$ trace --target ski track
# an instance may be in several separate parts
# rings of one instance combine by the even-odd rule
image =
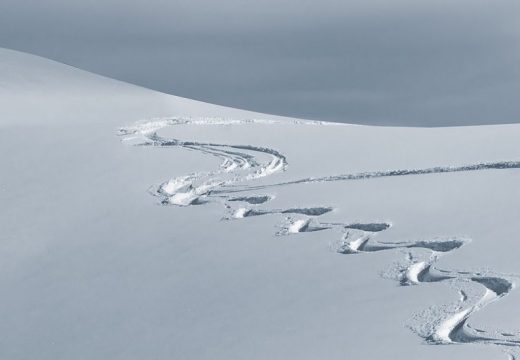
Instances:
[[[343,255],[366,254],[382,251],[403,252],[407,255],[383,276],[396,280],[400,286],[413,286],[430,283],[445,282],[459,290],[460,298],[455,305],[428,309],[416,316],[417,323],[409,325],[410,329],[430,344],[487,344],[502,347],[510,359],[516,359],[520,346],[520,333],[503,332],[473,328],[469,323],[471,315],[510,293],[515,287],[511,277],[490,272],[454,271],[435,268],[435,264],[440,257],[458,250],[469,243],[470,239],[452,238],[398,242],[378,242],[375,236],[391,228],[392,224],[387,222],[361,223],[337,223],[319,222],[317,218],[334,210],[329,206],[298,207],[283,209],[261,209],[257,207],[268,202],[275,197],[268,194],[233,196],[232,193],[257,191],[275,187],[309,183],[372,179],[376,178],[470,171],[515,169],[520,168],[520,161],[506,161],[486,162],[457,166],[442,166],[418,169],[408,169],[364,172],[303,179],[259,186],[254,186],[242,183],[286,171],[288,164],[286,157],[281,153],[271,148],[248,145],[230,145],[207,142],[187,141],[160,137],[156,131],[166,127],[182,125],[223,125],[278,124],[283,122],[271,120],[242,120],[215,118],[169,118],[142,122],[130,127],[120,129],[119,134],[126,140],[136,141],[135,146],[178,147],[218,157],[221,161],[220,170],[202,173],[195,173],[171,179],[149,189],[150,193],[159,198],[161,204],[182,206],[199,205],[212,201],[222,202],[229,214],[223,218],[229,220],[265,215],[291,215],[284,218],[276,235],[280,236],[331,230],[336,230],[342,234],[339,239],[331,244],[333,251]],[[294,120],[292,125],[343,125],[318,122]]]
[[[466,165],[456,166],[440,166],[428,168],[378,171],[363,172],[347,174],[319,177],[310,177],[291,181],[272,184],[253,186],[226,188],[226,187],[216,192],[229,193],[257,190],[263,190],[276,187],[314,183],[363,180],[380,178],[419,175],[462,172],[493,170],[520,169],[520,161],[497,161],[495,162],[484,162]]]

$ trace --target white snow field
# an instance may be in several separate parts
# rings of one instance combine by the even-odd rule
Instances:
[[[47,359],[169,359],[495,359],[520,358],[520,291],[515,290],[520,274],[520,125],[437,128],[407,128],[342,125],[278,117],[212,105],[156,92],[102,77],[36,56],[0,49],[0,359],[22,360]]]

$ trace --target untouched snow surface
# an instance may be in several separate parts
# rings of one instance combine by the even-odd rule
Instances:
[[[389,128],[320,123],[259,114],[197,102],[128,85],[27,54],[0,49],[1,253],[0,359],[420,359],[480,359],[518,357],[520,346],[519,292],[514,291],[520,274],[518,227],[520,196],[520,125],[443,128]]]

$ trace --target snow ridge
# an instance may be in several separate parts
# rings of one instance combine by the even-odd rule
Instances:
[[[499,346],[507,352],[510,358],[515,358],[514,352],[520,351],[520,332],[515,333],[476,329],[469,324],[471,316],[488,305],[508,295],[515,287],[512,276],[486,272],[459,271],[438,269],[435,264],[441,256],[457,251],[469,243],[470,239],[456,237],[402,242],[378,242],[376,236],[392,228],[391,222],[355,223],[337,223],[319,222],[317,218],[335,209],[328,206],[280,209],[261,209],[257,207],[274,199],[271,194],[260,194],[237,196],[233,193],[264,190],[270,188],[307,183],[373,179],[383,177],[405,176],[470,171],[520,169],[520,161],[507,161],[485,162],[455,166],[441,166],[417,169],[402,169],[355,173],[304,179],[259,186],[255,186],[243,183],[287,170],[288,164],[286,156],[274,149],[249,145],[233,145],[180,140],[160,137],[157,133],[161,128],[179,125],[202,125],[207,126],[261,124],[273,125],[281,122],[269,120],[246,120],[206,118],[171,118],[146,121],[118,130],[125,140],[137,140],[136,146],[169,147],[179,147],[198,151],[221,159],[220,169],[204,173],[195,173],[171,179],[151,188],[150,192],[159,198],[162,204],[181,206],[199,205],[212,201],[221,202],[229,214],[223,218],[229,220],[264,215],[290,215],[284,218],[276,234],[281,236],[333,230],[341,232],[341,237],[330,245],[334,252],[345,255],[365,255],[380,251],[393,251],[406,254],[404,258],[382,276],[398,281],[400,286],[414,286],[437,282],[444,282],[458,290],[460,298],[455,304],[439,306],[415,315],[409,328],[430,344],[485,344]],[[326,125],[327,123],[294,120],[293,125]]]

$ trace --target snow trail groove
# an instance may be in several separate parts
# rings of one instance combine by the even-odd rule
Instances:
[[[520,161],[497,161],[495,162],[483,162],[472,164],[456,166],[440,166],[428,168],[388,170],[382,171],[378,171],[362,172],[320,177],[311,177],[285,182],[255,186],[237,187],[228,189],[225,187],[220,192],[236,192],[256,190],[262,190],[274,187],[288,186],[292,185],[327,182],[349,181],[375,179],[379,178],[407,176],[435,174],[494,170],[520,169]]]
[[[272,148],[248,145],[231,145],[208,142],[187,141],[160,137],[156,132],[162,128],[179,125],[241,125],[254,123],[265,124],[282,123],[277,121],[200,118],[173,118],[144,122],[119,130],[119,135],[124,136],[124,140],[138,140],[136,146],[178,147],[201,152],[221,159],[220,170],[201,173],[195,173],[171,179],[151,188],[150,193],[159,198],[161,204],[181,206],[199,205],[212,201],[222,202],[229,215],[223,218],[229,220],[264,215],[290,215],[284,218],[276,235],[281,236],[331,230],[342,232],[341,238],[330,244],[334,252],[346,255],[359,255],[382,251],[406,252],[406,257],[383,276],[396,280],[400,286],[415,286],[428,283],[445,282],[459,290],[460,300],[449,309],[440,312],[430,308],[416,316],[416,323],[409,325],[410,329],[430,344],[486,344],[498,346],[506,350],[510,358],[516,358],[520,349],[520,333],[501,332],[474,328],[469,324],[471,316],[488,305],[506,296],[514,289],[515,285],[511,277],[493,273],[443,270],[436,268],[435,264],[440,257],[459,250],[469,243],[470,239],[452,238],[398,242],[378,242],[375,236],[390,229],[393,224],[386,222],[362,223],[337,223],[319,222],[317,218],[335,209],[328,206],[323,206],[266,210],[257,207],[274,199],[271,194],[261,194],[237,196],[233,193],[263,190],[276,187],[310,183],[360,180],[389,177],[435,174],[470,171],[520,169],[520,161],[506,161],[484,162],[455,166],[441,166],[426,168],[389,170],[353,173],[321,177],[312,177],[266,185],[255,186],[243,183],[287,170],[288,164],[285,155]],[[293,125],[325,125],[325,123],[294,120]]]

